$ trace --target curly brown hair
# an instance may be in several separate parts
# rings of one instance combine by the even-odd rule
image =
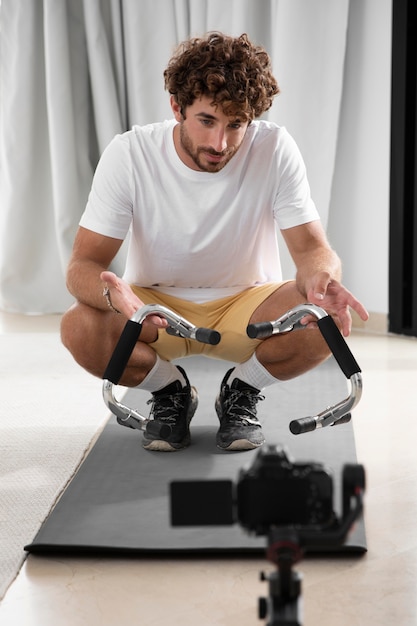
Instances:
[[[279,88],[276,80],[272,74],[270,57],[263,47],[251,44],[246,33],[236,38],[217,32],[210,32],[203,38],[192,38],[179,45],[164,71],[165,87],[174,97],[184,115],[186,107],[202,96],[212,97],[212,104],[220,105],[226,116],[236,116],[249,121],[258,117],[271,107],[274,96],[279,93]]]

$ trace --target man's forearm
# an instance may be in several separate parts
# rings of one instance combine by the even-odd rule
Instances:
[[[66,282],[68,290],[78,301],[98,309],[107,310],[107,302],[103,294],[103,290],[104,284],[100,277],[100,273],[107,269],[92,261],[85,260],[79,261],[80,260],[71,262],[68,268]]]

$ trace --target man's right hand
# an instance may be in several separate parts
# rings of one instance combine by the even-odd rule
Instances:
[[[107,286],[109,288],[110,296],[113,307],[130,319],[137,310],[145,305],[135,294],[128,283],[110,271],[104,271],[99,275],[103,283],[103,288]],[[165,328],[169,325],[165,319],[155,315],[150,315],[145,319],[144,324],[149,323],[159,328]]]

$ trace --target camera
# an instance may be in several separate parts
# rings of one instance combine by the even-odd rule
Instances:
[[[289,457],[287,450],[280,446],[269,446],[260,449],[250,467],[240,470],[236,484],[228,480],[178,481],[171,483],[171,522],[173,526],[228,525],[239,523],[247,532],[257,535],[267,535],[272,526],[281,526],[306,527],[310,529],[327,527],[334,522],[333,505],[333,479],[330,471],[318,463],[294,463]]]
[[[344,542],[352,526],[363,510],[363,494],[365,487],[365,475],[363,465],[344,465],[342,480],[342,513],[340,520],[333,509],[333,478],[330,471],[319,463],[296,463],[290,460],[287,450],[281,446],[267,446],[260,449],[250,466],[239,471],[236,483],[230,480],[207,480],[175,481],[170,484],[171,507],[171,524],[175,526],[240,525],[247,533],[267,536],[266,558],[277,566],[277,571],[267,574],[262,573],[262,580],[269,581],[269,598],[259,598],[259,615],[261,619],[269,617],[268,626],[301,626],[301,579],[297,572],[292,571],[292,566],[301,559],[305,548],[323,548],[340,545]]]

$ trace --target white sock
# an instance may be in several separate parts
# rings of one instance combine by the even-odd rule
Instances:
[[[160,390],[176,380],[180,381],[182,386],[185,387],[187,383],[184,377],[178,368],[171,362],[162,359],[157,355],[155,364],[145,378],[136,388],[154,392]]]
[[[255,353],[245,362],[238,364],[231,373],[227,382],[230,387],[233,380],[237,378],[260,390],[275,383],[279,382],[279,380],[271,375],[268,371],[258,360]]]

